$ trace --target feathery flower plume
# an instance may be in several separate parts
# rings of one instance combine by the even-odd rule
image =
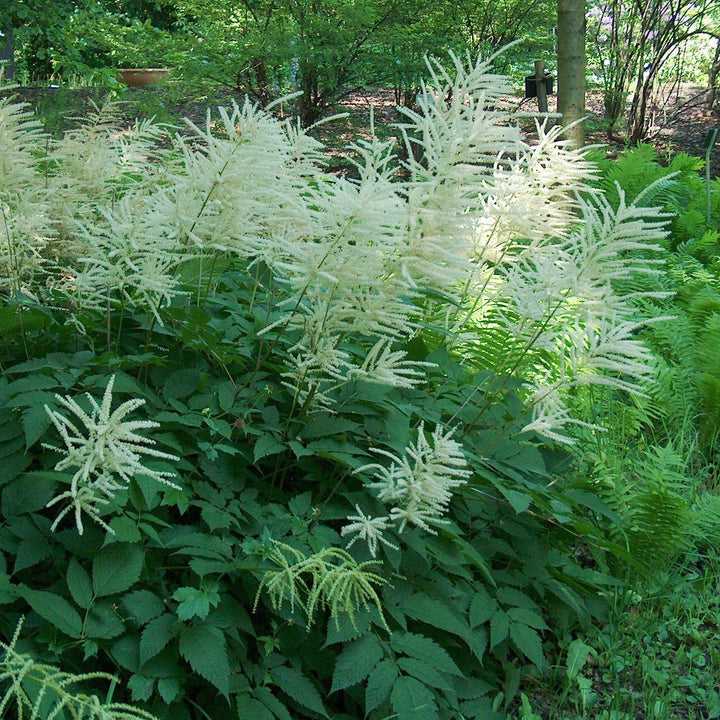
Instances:
[[[375,558],[378,550],[379,544],[383,544],[396,550],[399,547],[387,540],[382,534],[392,522],[389,517],[373,517],[364,514],[358,505],[354,506],[358,515],[347,516],[347,520],[352,521],[341,529],[341,536],[354,535],[354,536],[347,546],[348,550],[357,540],[365,540],[372,557]]]
[[[36,148],[43,146],[47,138],[25,103],[15,103],[9,98],[2,98],[0,102],[0,292],[12,294],[20,292],[33,295],[31,280],[33,273],[43,265],[42,251],[51,233],[47,209],[48,195],[36,180],[38,161],[35,155]]]
[[[85,393],[93,410],[88,414],[72,397],[56,395],[58,402],[75,416],[74,421],[45,405],[45,410],[64,442],[65,448],[43,445],[47,448],[61,453],[65,456],[55,464],[55,470],[75,469],[70,489],[50,501],[48,507],[64,500],[70,501],[53,522],[51,530],[55,529],[63,517],[73,510],[78,531],[83,534],[82,511],[110,532],[114,532],[100,517],[100,506],[109,503],[116,491],[122,489],[137,475],[143,475],[181,491],[179,486],[169,480],[175,473],[150,469],[142,464],[142,455],[162,459],[177,461],[177,457],[153,448],[154,441],[138,434],[138,430],[160,426],[156,422],[148,420],[126,421],[126,416],[145,403],[144,399],[127,400],[111,413],[113,384],[115,380],[114,374],[109,381],[100,404],[89,394]],[[78,429],[78,420],[83,430]]]
[[[424,423],[420,423],[417,442],[406,447],[401,458],[384,449],[374,448],[375,453],[386,456],[392,461],[389,468],[376,462],[359,468],[355,471],[375,470],[375,482],[370,483],[368,487],[377,491],[378,499],[393,506],[390,512],[390,519],[400,522],[399,533],[409,523],[436,535],[431,525],[443,522],[442,517],[448,508],[454,489],[463,485],[471,474],[460,444],[452,439],[452,431],[445,432],[441,425],[436,426],[429,441],[425,434]]]

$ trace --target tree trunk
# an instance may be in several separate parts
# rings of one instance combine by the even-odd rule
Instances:
[[[15,72],[14,59],[14,40],[13,27],[8,25],[2,30],[3,34],[2,41],[0,45],[0,64],[4,69],[3,77],[7,80],[13,81]]]
[[[561,123],[566,126],[582,119],[585,115],[586,70],[585,49],[585,29],[586,25],[585,8],[585,0],[558,0],[557,11],[558,16],[557,31],[558,104],[558,110],[562,115]],[[584,144],[584,128],[582,122],[578,122],[573,127],[569,128],[565,134],[574,146],[579,147]]]
[[[709,110],[713,111],[718,94],[718,78],[720,75],[720,36],[716,40],[716,46],[714,55],[709,74],[707,102],[707,106]]]

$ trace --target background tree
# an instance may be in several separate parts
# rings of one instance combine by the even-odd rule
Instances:
[[[580,120],[584,117],[585,111],[586,77],[585,46],[585,0],[558,0],[557,11],[557,62],[558,84],[558,112],[562,113],[562,123],[567,126],[572,125],[565,134],[577,148],[584,143],[584,127]]]
[[[637,2],[633,0],[612,0],[608,2],[593,2],[589,13],[590,23],[589,34],[594,56],[594,70],[603,83],[606,118],[609,132],[614,133],[623,117],[627,118],[625,130],[627,138],[634,142],[646,137],[651,121],[649,110],[652,99],[671,61],[694,37],[713,34],[713,17],[717,12],[716,3],[708,0],[675,0],[671,2],[656,0]],[[629,109],[626,116],[626,101],[632,91]]]

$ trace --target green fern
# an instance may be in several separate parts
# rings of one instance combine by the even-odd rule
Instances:
[[[687,549],[720,536],[720,497],[699,489],[698,476],[689,466],[686,458],[693,457],[693,447],[686,447],[682,454],[670,443],[664,446],[652,446],[641,452],[628,453],[624,458],[617,454],[606,454],[596,457],[593,474],[593,487],[617,513],[621,521],[617,529],[617,539],[625,544],[629,554],[640,566],[651,570],[665,567]]]

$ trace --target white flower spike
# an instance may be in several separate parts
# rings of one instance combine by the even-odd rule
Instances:
[[[357,540],[365,540],[372,557],[375,558],[377,554],[379,544],[383,544],[398,551],[399,547],[388,541],[382,534],[388,527],[391,523],[391,519],[387,517],[378,517],[374,518],[368,515],[365,515],[358,505],[355,506],[358,515],[354,516],[348,516],[346,520],[353,521],[342,528],[341,533],[343,537],[354,533],[355,535],[347,546],[348,550]]]
[[[112,376],[106,388],[100,406],[91,395],[86,394],[93,409],[91,416],[74,400],[68,396],[56,395],[57,400],[74,415],[81,424],[81,432],[73,421],[45,405],[45,409],[65,444],[65,448],[47,447],[65,455],[54,467],[58,471],[76,467],[69,490],[50,501],[47,507],[66,499],[71,500],[52,524],[51,531],[55,529],[62,518],[73,509],[78,533],[84,533],[80,513],[85,512],[108,531],[113,532],[100,517],[99,505],[107,504],[117,491],[123,488],[137,475],[143,475],[179,490],[179,486],[169,480],[175,473],[150,469],[141,463],[141,455],[175,461],[180,458],[150,447],[155,442],[135,432],[160,425],[150,420],[134,421],[123,420],[127,415],[145,403],[144,399],[127,400],[111,413],[112,391],[116,376]]]

